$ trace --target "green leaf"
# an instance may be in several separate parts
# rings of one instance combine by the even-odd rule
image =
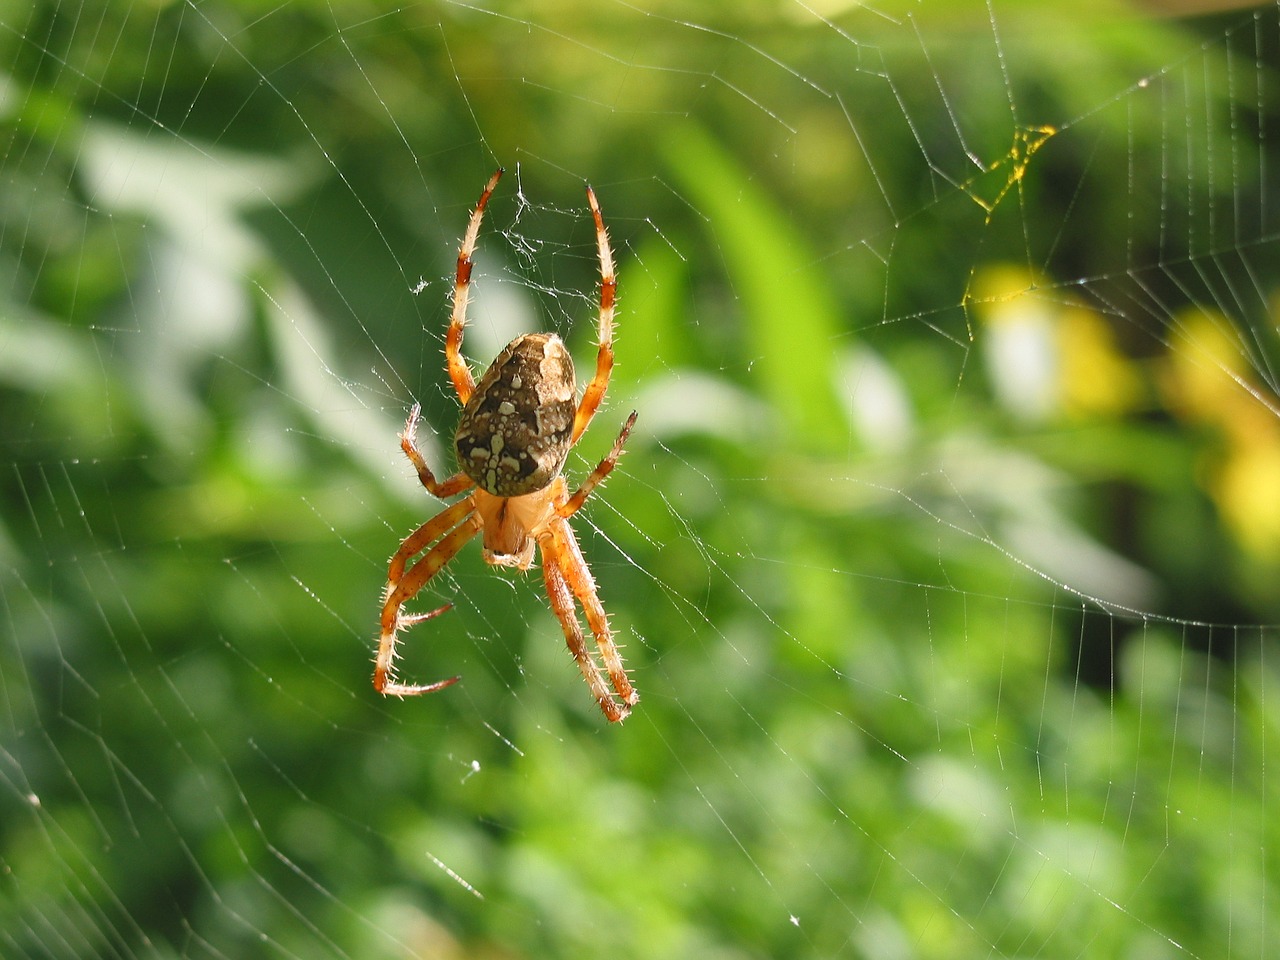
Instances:
[[[812,250],[763,189],[709,136],[691,125],[670,137],[665,153],[682,191],[696,210],[704,215],[716,250],[720,253],[741,306],[743,353],[754,384],[777,412],[789,444],[809,452],[847,448],[852,439],[847,419],[841,414],[833,385],[836,344],[845,344],[836,306]]]

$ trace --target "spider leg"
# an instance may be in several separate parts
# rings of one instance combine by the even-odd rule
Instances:
[[[588,384],[576,411],[571,442],[576,443],[596,413],[605,395],[614,361],[612,341],[617,283],[612,253],[600,209],[594,192],[588,184],[586,191],[595,224],[598,254],[601,274],[601,285],[598,330],[599,342],[595,375]]]
[[[600,708],[610,722],[620,722],[629,714],[630,706],[620,706],[609,689],[601,672],[587,646],[574,604],[573,594],[548,546],[543,542],[543,562],[544,580],[552,609],[562,626],[569,649]]]
[[[557,579],[567,586],[582,607],[613,687],[621,704],[606,690],[601,694],[600,673],[585,646],[580,626],[571,602],[566,611],[556,610],[565,632],[567,641],[604,713],[612,723],[626,718],[639,699],[630,682],[608,623],[608,616],[601,604],[593,577],[581,553],[571,528],[565,520],[553,520],[548,535],[541,540],[544,572],[554,608],[555,602],[552,580]],[[554,566],[556,576],[548,573]]]
[[[385,695],[405,696],[433,692],[458,681],[458,676],[426,685],[406,684],[394,679],[396,636],[399,630],[431,619],[448,610],[448,605],[424,614],[401,614],[401,606],[416,595],[436,573],[445,566],[481,527],[470,498],[450,506],[411,534],[390,561],[387,589],[380,622],[381,630],[373,683],[376,690]],[[436,544],[405,572],[406,561],[438,538]]]
[[[623,447],[637,418],[637,413],[633,411],[620,432],[610,453],[601,461],[578,489],[564,503],[557,507],[556,515],[566,519],[578,511],[595,488],[600,483],[610,474],[623,451]]]
[[[472,373],[461,355],[461,350],[473,263],[472,259],[484,211],[491,195],[504,172],[503,168],[498,168],[488,182],[472,214],[461,244],[457,259],[452,313],[446,337],[445,350],[447,369],[461,403],[465,405],[474,391],[475,383]]]
[[[392,588],[402,580],[408,559],[419,553],[449,530],[458,525],[474,508],[470,500],[464,499],[447,507],[408,536],[402,543],[389,562],[388,589]]]
[[[474,483],[465,473],[459,472],[441,481],[436,479],[426,463],[416,444],[416,430],[420,415],[420,405],[415,402],[400,438],[401,448],[416,469],[420,482],[435,497],[444,499],[462,492]]]

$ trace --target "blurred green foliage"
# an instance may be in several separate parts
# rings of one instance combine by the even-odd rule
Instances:
[[[828,20],[787,4],[526,5],[501,13],[431,2],[386,12],[365,3],[107,3],[98,8],[50,2],[2,5],[1,351],[0,954],[19,956],[213,956],[648,957],[1265,956],[1276,944],[1280,835],[1265,774],[1278,758],[1273,625],[1280,621],[1280,450],[1274,313],[1275,11],[1198,24],[1133,17],[1108,4],[847,7]],[[570,463],[577,476],[604,452],[627,409],[642,414],[628,457],[576,525],[644,700],[626,726],[606,729],[570,663],[535,577],[505,578],[465,552],[429,592],[456,610],[407,638],[406,677],[465,676],[448,692],[416,702],[379,701],[367,683],[378,594],[395,543],[436,509],[400,461],[395,434],[414,399],[440,439],[457,417],[440,358],[455,242],[486,175],[510,167],[481,239],[469,354],[485,358],[515,324],[551,326],[588,353],[596,276],[581,178],[598,189],[620,262],[619,361],[607,409]]]

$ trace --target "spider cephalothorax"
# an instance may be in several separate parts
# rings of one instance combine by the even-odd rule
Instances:
[[[404,684],[393,677],[397,631],[445,613],[447,606],[422,614],[404,614],[401,609],[479,531],[487,563],[527,570],[540,548],[546,590],[570,649],[605,716],[615,722],[625,718],[638,699],[626,673],[593,580],[568,521],[615,466],[637,414],[630,414],[612,449],[572,495],[561,472],[570,449],[578,441],[603,400],[613,363],[612,334],[616,284],[611,250],[595,194],[588,185],[587,194],[595,225],[601,276],[598,355],[595,374],[578,402],[573,362],[562,341],[554,334],[534,333],[517,337],[501,352],[477,384],[461,355],[473,253],[485,206],[503,171],[498,169],[488,183],[470,219],[458,256],[452,315],[445,343],[447,370],[464,408],[454,437],[459,473],[437,481],[417,448],[415,434],[420,410],[415,403],[400,442],[427,490],[440,499],[471,491],[408,536],[391,560],[373,686],[383,694],[402,696],[433,692],[458,681],[458,676],[426,685]],[[608,686],[586,642],[574,601],[582,608],[609,678]],[[406,570],[407,562],[425,549],[426,553]]]

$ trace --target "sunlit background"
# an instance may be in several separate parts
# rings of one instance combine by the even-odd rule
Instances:
[[[0,485],[0,955],[136,957],[1263,958],[1280,953],[1280,816],[1272,799],[1280,749],[1280,299],[1280,28],[1275,7],[1218,13],[1113,3],[553,3],[179,2],[0,3]],[[428,698],[384,701],[369,684],[387,559],[405,535],[442,508],[420,487],[396,437],[413,402],[423,405],[423,454],[446,475],[458,409],[442,360],[458,240],[487,177],[506,167],[480,237],[466,350],[478,372],[514,334],[553,329],[591,370],[599,277],[584,181],[598,192],[619,264],[617,364],[606,405],[568,463],[571,484],[588,474],[633,408],[640,418],[620,466],[573,521],[642,701],[623,726],[606,724],[567,652],[538,575],[495,571],[468,547],[409,609],[454,608],[404,634],[402,676],[463,681]]]

